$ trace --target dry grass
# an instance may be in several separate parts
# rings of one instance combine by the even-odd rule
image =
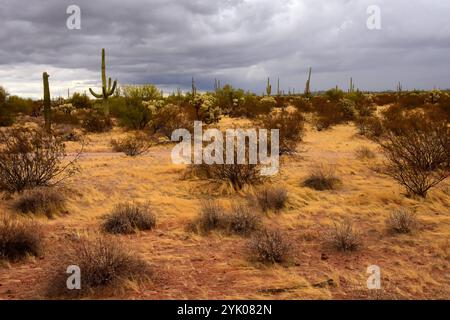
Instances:
[[[17,261],[25,258],[28,256],[38,256],[42,253],[43,245],[43,234],[40,227],[36,223],[4,217],[0,219],[0,259],[5,259],[11,261]]]
[[[345,220],[342,222],[334,224],[334,228],[329,232],[328,237],[328,241],[330,245],[339,251],[354,251],[358,250],[361,246],[362,242],[361,241],[361,237],[354,227],[353,223],[349,220]]]
[[[271,188],[265,188],[258,190],[256,196],[256,200],[263,212],[267,212],[269,210],[273,210],[276,212],[278,212],[286,207],[287,200],[288,196],[288,193],[286,189],[282,187],[273,187]]]
[[[250,234],[259,229],[262,223],[261,221],[261,217],[254,213],[251,207],[244,205],[234,205],[232,209],[232,213],[228,217],[229,230],[233,233],[246,236]]]
[[[358,147],[355,151],[355,157],[360,160],[371,159],[372,159],[376,158],[376,154],[369,148],[365,146],[360,146],[362,147]]]
[[[156,217],[148,204],[121,203],[114,208],[111,214],[105,217],[105,220],[102,226],[103,231],[114,234],[132,234],[138,231],[152,230],[156,225]]]
[[[67,212],[66,205],[66,199],[64,195],[60,189],[46,188],[39,188],[37,189],[29,190],[20,196],[15,205],[18,211],[24,213],[41,214],[45,215],[49,218],[52,218],[56,216]]]
[[[416,215],[413,211],[405,208],[401,208],[395,210],[391,213],[386,221],[387,228],[390,232],[402,234],[407,234],[411,233],[417,229],[418,223]]]
[[[69,252],[58,261],[57,265],[53,272],[52,276],[49,280],[46,290],[46,295],[50,297],[77,297],[89,295],[97,295],[114,294],[115,290],[120,290],[124,288],[127,281],[141,281],[146,279],[150,274],[149,265],[126,248],[116,239],[105,237],[94,237],[92,238],[83,238],[74,243]],[[69,275],[66,273],[67,267],[72,265],[80,267],[81,277],[81,289],[73,289],[71,290],[67,288],[67,279]]]
[[[291,244],[282,233],[281,231],[277,230],[264,229],[251,238],[248,245],[252,256],[258,261],[264,263],[280,263],[286,261],[291,251]]]
[[[316,190],[320,191],[329,190],[335,190],[341,183],[341,179],[336,176],[334,168],[322,165],[317,167],[310,172],[308,177],[303,181],[303,186]]]

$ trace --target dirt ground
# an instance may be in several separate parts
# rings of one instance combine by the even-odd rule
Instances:
[[[65,251],[74,235],[99,232],[101,218],[117,204],[126,201],[149,201],[157,216],[157,226],[155,230],[128,236],[116,236],[151,265],[154,273],[151,281],[141,284],[132,283],[121,292],[107,298],[146,299],[450,299],[450,184],[448,180],[431,191],[427,199],[410,199],[403,194],[404,190],[391,179],[377,172],[383,160],[376,144],[358,135],[352,125],[342,125],[320,132],[308,127],[303,143],[298,146],[304,151],[298,156],[283,157],[280,174],[266,183],[288,189],[288,207],[279,213],[267,213],[263,218],[266,225],[280,228],[288,235],[293,247],[293,256],[289,262],[280,265],[268,266],[256,263],[250,259],[247,245],[248,239],[214,232],[207,236],[190,233],[185,227],[198,215],[201,200],[213,196],[227,205],[245,201],[245,192],[231,194],[206,181],[184,178],[185,165],[172,165],[170,155],[171,145],[152,147],[147,154],[133,158],[112,151],[108,141],[124,133],[119,128],[105,134],[88,134],[89,144],[79,162],[80,172],[64,183],[68,201],[68,214],[50,220],[45,217],[36,218],[46,229],[46,243],[44,255],[17,263],[5,263],[0,266],[0,299],[43,299],[43,288],[59,254]],[[334,222],[350,218],[362,235],[363,245],[359,251],[350,253],[337,252],[324,244],[325,235]],[[317,191],[303,187],[302,182],[312,167],[322,163],[332,165],[343,182],[341,187],[334,191]],[[392,235],[387,232],[385,222],[391,211],[400,206],[409,207],[417,212],[420,223],[419,231],[408,235]],[[369,275],[365,272],[370,264],[381,267],[381,290],[368,290],[365,284]],[[358,160],[353,152],[360,146],[367,146],[378,155],[374,160]],[[14,198],[1,200],[0,210],[9,215],[14,215]],[[69,142],[67,151],[74,152],[79,146],[77,142]],[[225,119],[220,125],[226,125],[229,119]]]

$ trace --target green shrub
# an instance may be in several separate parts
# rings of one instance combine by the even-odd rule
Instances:
[[[70,102],[75,108],[80,109],[87,109],[91,108],[92,104],[90,99],[89,98],[85,93],[83,94],[82,94],[75,92],[70,100]]]
[[[113,125],[110,117],[104,113],[105,112],[93,110],[87,114],[82,124],[83,128],[88,132],[92,132],[97,133],[106,132],[110,130],[111,130]]]
[[[119,140],[111,140],[112,149],[116,152],[122,152],[129,156],[134,157],[142,154],[146,152],[150,147],[150,143],[148,137],[143,133],[136,133]]]

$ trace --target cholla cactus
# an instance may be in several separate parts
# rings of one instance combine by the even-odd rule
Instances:
[[[203,121],[207,124],[218,122],[220,120],[221,112],[220,108],[216,105],[215,97],[209,93],[203,94],[196,94],[195,96],[191,97],[190,104],[195,108],[196,112],[196,116],[197,120]]]

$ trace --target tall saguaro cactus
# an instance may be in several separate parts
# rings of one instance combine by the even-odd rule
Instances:
[[[107,100],[114,92],[116,88],[117,84],[117,80],[115,80],[112,85],[112,83],[111,78],[108,79],[108,83],[107,84],[106,77],[106,71],[105,54],[105,50],[103,47],[102,52],[102,63],[101,67],[102,85],[102,93],[98,94],[94,92],[90,87],[89,89],[90,93],[95,97],[99,99],[103,98],[101,99]]]
[[[351,93],[354,93],[355,91],[355,85],[354,85],[352,77],[350,78],[350,82],[349,91],[347,92]]]
[[[270,95],[271,97],[272,87],[270,83],[270,78],[267,79],[266,93],[269,97]]]
[[[51,132],[51,101],[50,97],[49,80],[48,81],[49,76],[46,71],[43,74],[43,81],[44,97],[43,101],[44,105],[44,117],[45,123],[44,128],[45,126],[45,131],[49,133]]]
[[[305,90],[304,92],[305,96],[309,96],[311,94],[310,85],[311,78],[312,68],[309,68],[309,72],[308,79],[306,82]]]

